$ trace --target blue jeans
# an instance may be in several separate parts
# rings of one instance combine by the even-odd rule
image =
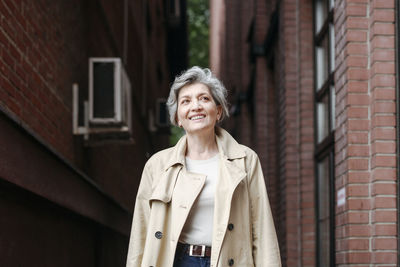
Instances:
[[[174,262],[173,267],[209,267],[210,265],[210,257],[196,257],[190,256],[183,250],[177,250],[175,254]]]

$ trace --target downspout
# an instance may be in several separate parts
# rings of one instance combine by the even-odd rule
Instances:
[[[399,210],[400,206],[400,101],[399,103],[400,97],[400,91],[399,93],[400,88],[399,83],[400,85],[400,53],[399,49],[400,41],[399,43],[400,33],[400,27],[399,25],[400,21],[399,15],[400,17],[400,5],[399,1],[395,1],[395,54],[396,52],[395,61],[395,68],[396,66],[395,75],[396,79],[395,80],[396,85],[395,86],[395,93],[396,115],[396,162],[397,192],[397,219],[397,266],[400,262],[400,240],[399,236],[400,230],[400,214]]]

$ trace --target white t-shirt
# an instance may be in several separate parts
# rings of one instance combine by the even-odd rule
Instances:
[[[214,205],[214,199],[219,167],[219,153],[215,156],[206,160],[193,160],[186,157],[186,167],[189,172],[207,175],[205,184],[194,204],[184,225],[180,238],[180,242],[195,245],[204,245],[211,246],[212,240]]]

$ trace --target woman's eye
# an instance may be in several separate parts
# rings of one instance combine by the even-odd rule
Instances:
[[[181,104],[186,104],[190,101],[186,99],[185,99],[181,101]]]
[[[210,98],[206,96],[202,96],[201,99],[201,100],[208,101],[209,99]]]

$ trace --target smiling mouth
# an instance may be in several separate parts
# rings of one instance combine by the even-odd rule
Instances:
[[[198,120],[206,117],[204,116],[206,115],[197,115],[192,117],[191,116],[190,120]]]

